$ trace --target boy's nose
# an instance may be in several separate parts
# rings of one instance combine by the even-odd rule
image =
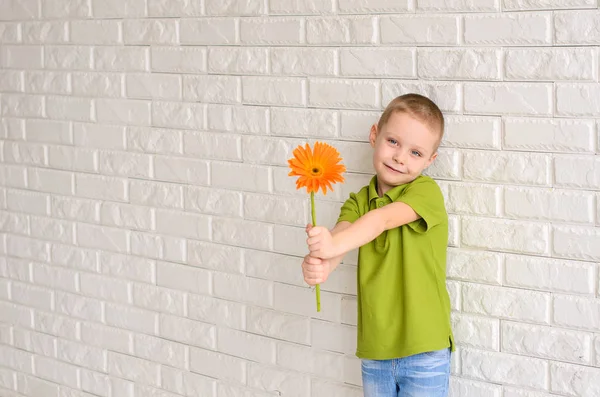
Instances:
[[[404,154],[402,152],[398,152],[394,155],[393,160],[397,163],[404,164],[405,158]]]

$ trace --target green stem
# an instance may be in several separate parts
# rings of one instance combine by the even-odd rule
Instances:
[[[310,192],[311,202],[311,209],[312,225],[316,227],[316,213],[314,197],[314,192]],[[317,312],[320,312],[321,307],[320,294],[320,286],[318,283],[316,286],[316,294]]]

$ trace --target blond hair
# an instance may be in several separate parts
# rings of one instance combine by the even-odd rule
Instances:
[[[395,97],[387,106],[381,116],[378,123],[378,131],[381,131],[383,127],[389,120],[392,114],[397,113],[405,113],[427,125],[431,130],[439,135],[435,149],[436,151],[443,136],[444,130],[444,118],[442,113],[438,106],[433,101],[426,97],[415,93],[411,93]]]

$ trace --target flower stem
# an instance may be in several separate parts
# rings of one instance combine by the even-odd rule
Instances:
[[[311,202],[311,212],[312,222],[313,226],[316,226],[316,214],[314,196],[314,192],[310,192]],[[316,286],[316,294],[317,312],[320,312],[321,307],[320,294],[320,286],[318,283]]]

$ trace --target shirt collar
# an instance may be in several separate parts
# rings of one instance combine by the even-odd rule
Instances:
[[[411,184],[409,183],[401,185],[392,188],[383,195],[392,202],[396,201],[400,196],[405,189]],[[369,202],[376,199],[380,198],[377,189],[377,177],[375,174],[370,181],[369,186]],[[422,176],[418,176],[415,181],[423,177]]]

